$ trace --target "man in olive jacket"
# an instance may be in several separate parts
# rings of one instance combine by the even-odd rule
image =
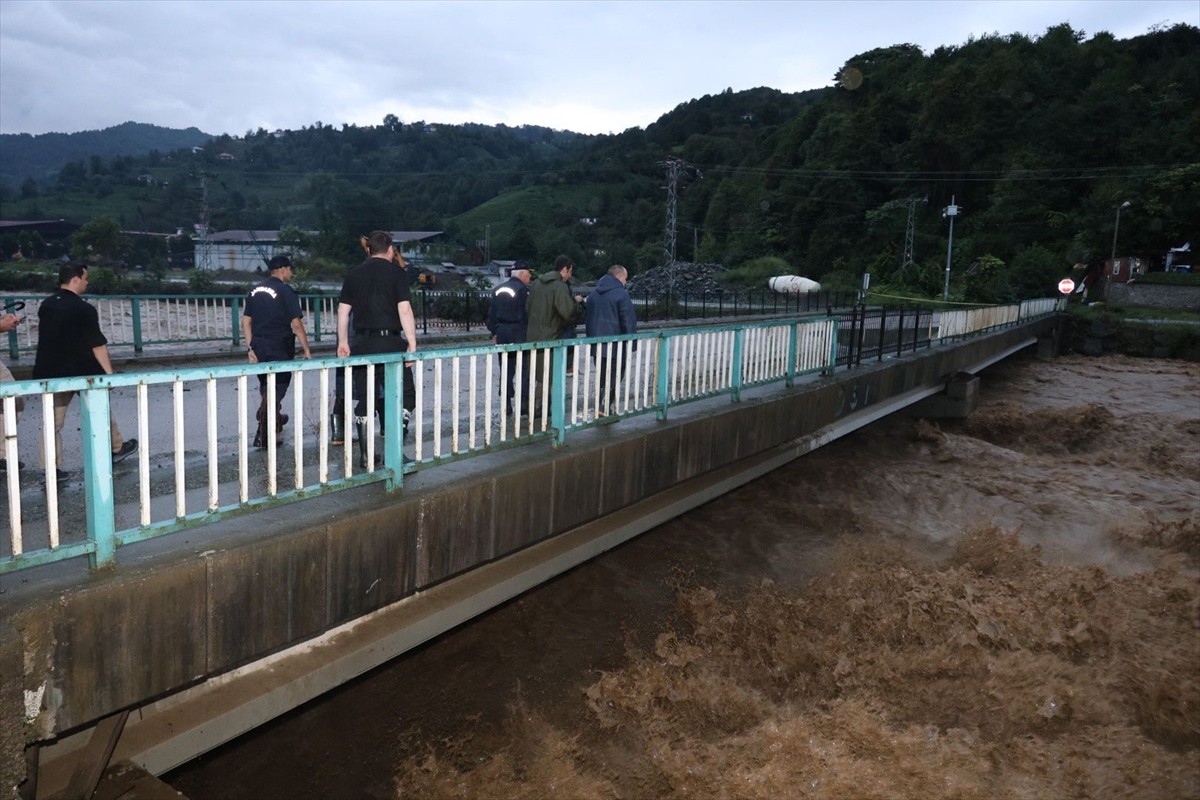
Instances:
[[[575,323],[578,302],[582,302],[582,296],[572,296],[568,283],[573,273],[574,264],[567,256],[561,255],[556,258],[553,269],[541,275],[531,283],[527,302],[528,322],[526,339],[530,342],[557,340],[568,326]]]
[[[531,342],[550,341],[559,339],[566,328],[575,324],[578,305],[583,300],[583,296],[572,296],[568,282],[572,276],[574,265],[569,257],[560,254],[555,260],[553,269],[541,275],[530,284],[527,304],[528,322],[526,341]],[[539,388],[536,393],[532,416],[538,416],[543,391]],[[539,380],[542,374],[542,358],[534,358],[533,368]]]

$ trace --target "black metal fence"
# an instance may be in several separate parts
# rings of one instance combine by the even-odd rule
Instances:
[[[904,352],[930,346],[934,312],[927,308],[868,308],[861,304],[853,304],[848,313],[836,313],[839,331],[836,362],[838,366],[859,366],[864,358],[882,360],[885,355],[900,355]]]
[[[782,294],[765,289],[738,291],[714,291],[671,293],[630,292],[639,322],[716,319],[734,317],[783,316],[807,313],[832,313],[855,303],[858,293],[821,291],[799,294]],[[414,314],[422,331],[468,330],[486,323],[491,292],[475,290],[447,291],[422,288],[413,291]]]

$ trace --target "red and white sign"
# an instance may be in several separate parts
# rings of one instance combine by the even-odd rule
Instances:
[[[1058,284],[1058,289],[1061,294],[1068,295],[1074,291],[1075,287],[1075,282],[1070,278],[1063,278]]]

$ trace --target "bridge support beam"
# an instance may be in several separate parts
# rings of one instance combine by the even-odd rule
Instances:
[[[968,373],[957,373],[947,381],[945,390],[941,393],[927,398],[911,407],[910,412],[913,416],[936,419],[961,419],[966,417],[978,406],[980,378]]]
[[[1062,327],[1055,327],[1051,332],[1038,338],[1037,347],[1037,358],[1044,360],[1050,360],[1059,356],[1061,352],[1062,340]]]

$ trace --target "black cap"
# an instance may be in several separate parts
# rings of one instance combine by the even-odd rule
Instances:
[[[272,271],[286,267],[294,267],[294,266],[289,255],[281,254],[271,258],[269,262],[269,269]]]
[[[521,270],[519,269],[527,270],[531,269],[530,265],[528,261],[524,259],[518,259],[513,262],[511,269],[514,270]]]

